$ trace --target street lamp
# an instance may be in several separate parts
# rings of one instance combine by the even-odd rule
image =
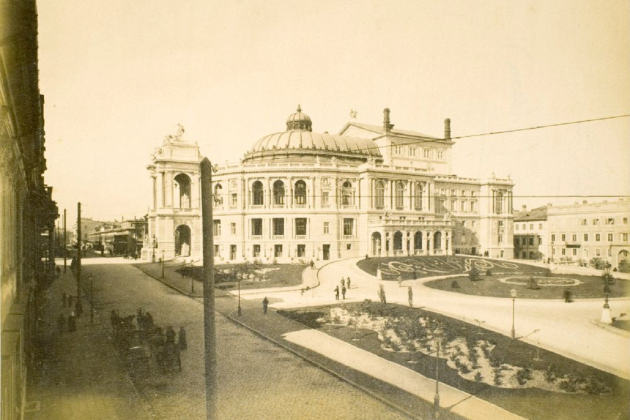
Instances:
[[[241,316],[242,314],[241,301],[241,283],[242,275],[241,277],[237,277],[238,289],[238,305],[237,312],[238,316]]]
[[[517,292],[515,289],[511,289],[510,293],[511,293],[513,304],[513,314],[512,321],[511,338],[514,339],[515,337],[515,300],[517,296]]]
[[[436,383],[434,399],[434,417],[435,419],[439,418],[440,399],[439,392],[439,355],[441,342],[443,334],[443,331],[439,325],[433,332],[434,337],[434,341],[436,345]]]
[[[161,261],[162,265],[161,270],[161,278],[164,278],[164,256],[165,252],[166,251],[162,250],[162,256]]]

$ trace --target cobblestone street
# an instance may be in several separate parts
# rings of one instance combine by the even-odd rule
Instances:
[[[271,419],[361,419],[369,418],[388,419],[404,418],[399,413],[348,384],[219,315],[217,319],[217,339],[219,400],[218,411],[221,419],[241,419],[248,418]],[[156,419],[184,418],[197,419],[205,418],[205,399],[203,353],[203,326],[202,305],[161,284],[120,259],[84,259],[84,278],[93,273],[96,306],[101,317],[108,323],[108,313],[117,308],[122,316],[134,314],[139,307],[152,314],[157,326],[173,326],[177,331],[181,325],[187,330],[188,349],[182,353],[183,373],[162,373],[153,368],[148,376],[136,380],[136,387],[152,409]],[[109,357],[118,357],[109,339]],[[229,299],[232,306],[233,298],[217,297],[218,301]]]

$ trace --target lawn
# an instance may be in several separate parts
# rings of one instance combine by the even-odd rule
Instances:
[[[270,265],[236,264],[225,264],[215,266],[216,271],[215,280],[216,287],[223,289],[232,289],[237,287],[238,278],[237,274],[241,273],[241,289],[252,289],[282,287],[294,286],[302,284],[302,273],[309,265],[297,264],[278,264]],[[183,270],[185,276],[189,277],[191,276],[197,280],[202,281],[203,267],[185,267],[176,271],[181,274]],[[244,279],[243,273],[247,274]]]
[[[383,280],[396,280],[400,277],[405,280],[444,275],[464,274],[474,268],[483,273],[490,269],[492,273],[529,274],[542,274],[548,272],[548,269],[510,261],[486,259],[474,257],[452,256],[415,256],[410,257],[400,257],[370,258],[361,260],[356,264],[362,270],[372,275],[376,275],[379,267]]]
[[[526,418],[543,420],[574,419],[628,418],[630,386],[629,382],[562,356],[478,327],[431,312],[395,305],[384,305],[367,301],[362,304],[347,304],[342,307],[312,308],[311,312],[293,311],[278,311],[283,315],[415,371],[429,378],[434,378],[436,366],[434,332],[438,323],[444,331],[441,357],[439,361],[440,381],[464,391]]]
[[[424,285],[431,288],[471,295],[497,297],[511,297],[511,289],[516,290],[518,298],[533,299],[564,299],[564,291],[569,290],[572,299],[589,298],[604,298],[604,285],[602,277],[554,274],[540,275],[535,274],[521,275],[496,275],[488,276],[481,274],[478,281],[471,281],[468,275],[457,277],[426,282]],[[621,297],[630,295],[630,281],[616,279],[610,286],[609,297]],[[535,278],[539,289],[528,288],[528,282],[531,277]],[[457,282],[458,288],[453,288],[453,281]],[[545,286],[544,283],[555,284]]]

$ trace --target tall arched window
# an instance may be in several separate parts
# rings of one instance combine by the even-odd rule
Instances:
[[[403,182],[401,181],[400,181],[396,183],[396,191],[395,202],[396,208],[401,209],[404,207],[404,197],[405,187]]]
[[[179,195],[178,193],[179,204],[178,202],[180,208],[191,208],[191,183],[190,179],[187,175],[183,174],[178,174],[174,179],[178,188]]]
[[[345,181],[342,185],[342,204],[343,206],[347,206],[354,205],[354,189],[351,182],[349,181]]]
[[[284,183],[279,180],[274,182],[273,187],[274,204],[277,205],[284,205],[285,194],[285,190]]]
[[[394,251],[401,251],[403,248],[403,236],[402,232],[398,231],[394,233],[393,243],[393,247]]]
[[[264,203],[264,197],[263,186],[262,182],[258,181],[255,181],[252,186],[252,197],[253,205],[263,205]]]
[[[221,184],[216,184],[214,190],[214,198],[213,203],[214,201],[215,206],[221,205],[223,201],[222,194],[222,188]]]
[[[418,181],[415,185],[414,204],[414,208],[417,210],[422,210],[423,190],[422,184]]]
[[[496,195],[496,205],[495,203],[496,213],[502,214],[503,212],[503,193],[499,191]]]
[[[306,191],[306,183],[302,180],[300,180],[295,183],[294,188],[294,196],[295,204],[298,205],[305,205],[306,203],[307,192]]]
[[[375,201],[375,207],[378,209],[384,208],[385,204],[385,185],[383,181],[378,181],[376,182]]]

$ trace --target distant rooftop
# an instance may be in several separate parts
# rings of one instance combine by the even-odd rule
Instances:
[[[543,206],[527,210],[527,209],[520,211],[515,211],[514,216],[514,222],[531,221],[540,221],[547,220],[547,212],[548,206]]]

